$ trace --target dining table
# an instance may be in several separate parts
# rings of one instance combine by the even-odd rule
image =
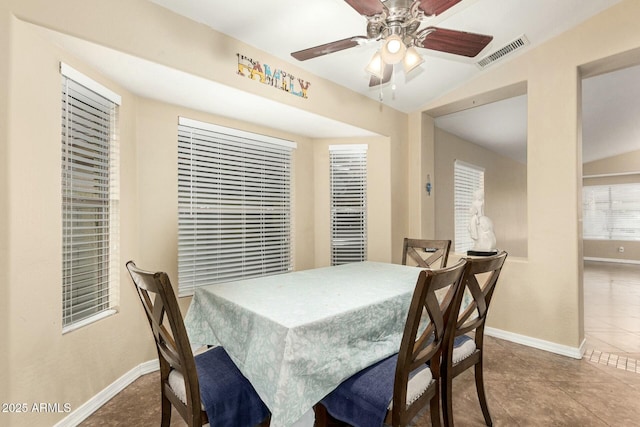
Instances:
[[[365,261],[334,266],[285,273],[199,287],[195,291],[185,318],[185,325],[192,345],[222,345],[244,376],[248,379],[271,412],[270,427],[290,427],[311,410],[314,405],[347,378],[368,366],[398,352],[411,298],[421,268],[380,262]]]

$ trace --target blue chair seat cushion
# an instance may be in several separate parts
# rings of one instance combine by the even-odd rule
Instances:
[[[397,360],[397,353],[376,363],[355,374],[343,382],[335,389],[321,400],[330,415],[339,420],[347,423],[355,427],[379,427],[383,425],[388,410],[391,406]],[[408,403],[416,400],[428,387],[433,381],[429,366],[425,364],[422,368],[414,370],[410,376],[407,399]]]
[[[200,389],[202,405],[206,412],[211,426],[222,427],[253,427],[262,422],[269,415],[269,411],[249,381],[242,374],[223,348],[219,346],[195,356],[195,360]],[[186,396],[183,377],[176,371],[172,371],[169,380],[170,385],[181,400],[186,401]]]
[[[326,408],[328,413],[338,420],[345,422],[355,427],[379,427],[383,425],[388,406],[392,398],[395,371],[397,363],[397,353],[372,365],[358,372],[343,382],[335,389],[320,401]]]

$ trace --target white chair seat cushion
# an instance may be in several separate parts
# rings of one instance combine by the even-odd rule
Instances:
[[[172,369],[169,375],[168,380],[169,385],[181,402],[187,404],[186,399],[186,390],[184,378],[182,374],[178,371]],[[209,348],[205,346],[193,346],[192,350],[194,357],[201,354],[212,349],[216,347]],[[202,409],[205,409],[203,404],[201,404]]]
[[[454,342],[454,346],[452,355],[452,359],[453,365],[465,359],[475,352],[476,348],[475,341],[470,337],[466,335],[462,335],[455,338]]]
[[[185,383],[183,375],[177,370],[171,370],[169,375],[168,380],[169,385],[178,398],[185,404],[187,404]],[[204,405],[201,404],[201,407],[204,411]]]
[[[407,395],[406,404],[410,405],[422,396],[434,381],[431,370],[426,364],[425,366],[418,371],[409,381],[407,387]],[[393,407],[393,399],[388,407],[390,411]]]

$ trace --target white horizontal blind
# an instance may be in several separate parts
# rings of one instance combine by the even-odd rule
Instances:
[[[63,78],[62,85],[62,194],[63,256],[62,274],[63,288],[63,330],[68,331],[99,317],[112,308],[115,302],[114,289],[117,289],[119,216],[118,211],[119,186],[118,171],[118,149],[116,136],[117,104],[96,91],[101,87],[96,84],[90,89],[67,77],[67,71],[73,70],[62,65]]]
[[[332,265],[363,261],[367,259],[367,223],[366,219],[367,203],[366,197],[367,189],[367,145],[338,145],[330,147],[331,226],[331,259]]]
[[[640,183],[588,186],[583,187],[583,239],[626,240],[640,240]]]
[[[484,189],[484,169],[480,167],[456,160],[454,164],[454,205],[455,227],[455,252],[459,253],[463,253],[473,248],[474,243],[469,231],[469,222],[471,217],[470,210],[474,197],[474,192],[479,189]]]
[[[178,189],[179,239],[178,252],[179,290],[181,295],[192,293],[195,287],[217,283],[292,271],[291,224],[291,162],[293,143],[250,133],[181,118],[178,130]]]

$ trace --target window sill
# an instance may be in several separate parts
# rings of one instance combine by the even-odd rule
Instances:
[[[80,321],[67,326],[63,327],[62,332],[63,335],[88,325],[97,321],[113,315],[117,313],[117,310],[113,309],[109,309],[87,318]]]

